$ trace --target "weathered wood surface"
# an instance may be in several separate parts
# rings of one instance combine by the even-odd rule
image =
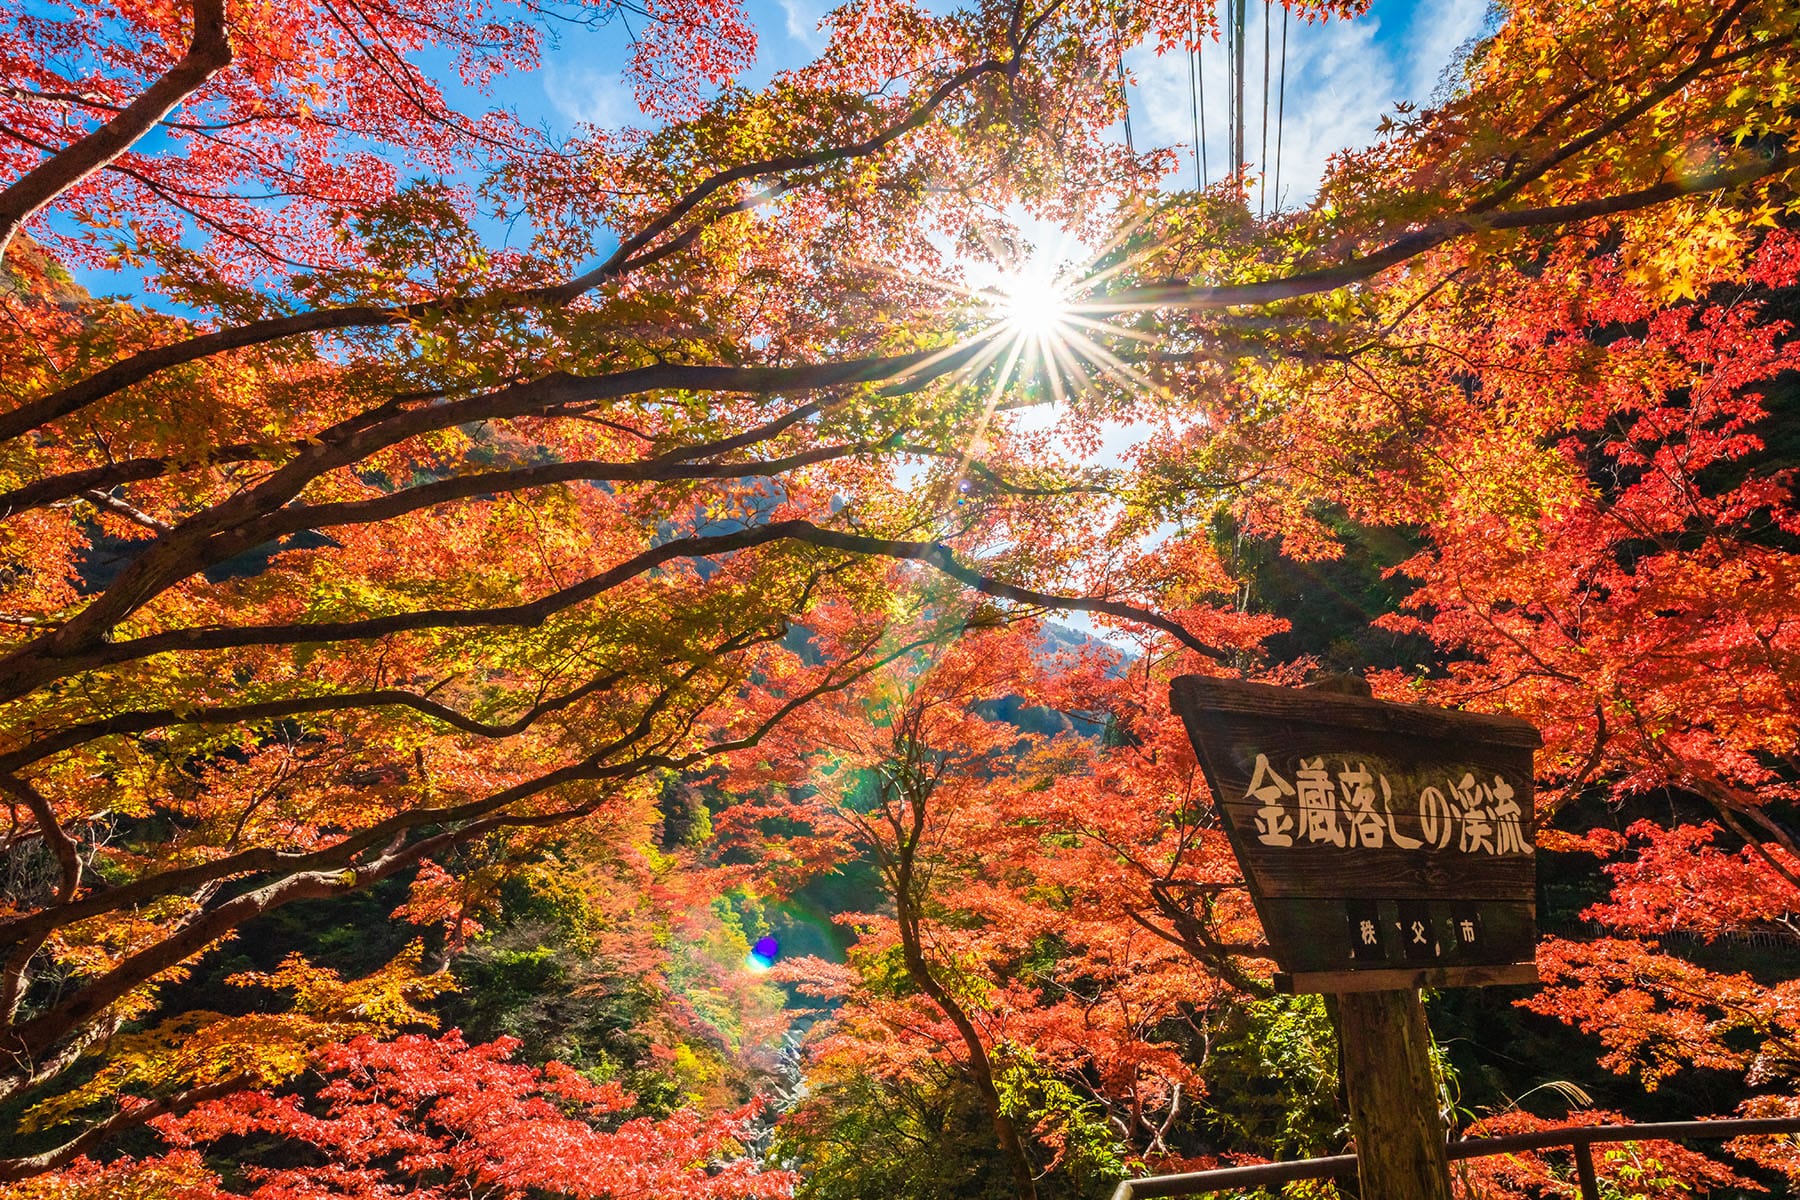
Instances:
[[[1341,848],[1329,845],[1304,847],[1304,869],[1283,870],[1283,860],[1295,857],[1291,850],[1265,847],[1252,840],[1245,853],[1250,861],[1262,867],[1262,890],[1265,895],[1305,897],[1435,898],[1450,896],[1474,899],[1515,899],[1529,894],[1536,880],[1533,857],[1482,858],[1424,850]],[[1254,805],[1229,802],[1217,806],[1226,820],[1239,829],[1254,829]]]
[[[1279,968],[1303,991],[1318,983],[1340,988],[1356,972],[1381,972],[1396,980],[1427,979],[1432,986],[1465,986],[1491,982],[1528,982],[1535,977],[1515,970],[1497,979],[1490,968],[1531,963],[1536,943],[1532,750],[1541,743],[1535,728],[1516,719],[1198,676],[1175,679],[1171,699],[1188,730]]]
[[[1179,709],[1185,700],[1221,714],[1234,713],[1284,722],[1318,725],[1337,730],[1360,729],[1400,738],[1411,737],[1448,741],[1469,740],[1528,749],[1541,748],[1541,736],[1533,725],[1517,717],[1463,712],[1421,705],[1404,705],[1375,699],[1202,676],[1180,676],[1172,682],[1172,696]]]
[[[1536,963],[1519,963],[1495,966],[1440,967],[1416,969],[1379,969],[1291,974],[1279,973],[1274,976],[1275,990],[1288,994],[1365,992],[1463,986],[1523,985],[1538,982]]]
[[[1360,1193],[1366,1200],[1451,1200],[1445,1129],[1437,1102],[1438,1090],[1429,1055],[1429,1035],[1419,994],[1409,991],[1350,992],[1336,997],[1336,1012],[1357,1158]]]

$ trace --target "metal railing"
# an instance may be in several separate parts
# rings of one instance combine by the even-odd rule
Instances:
[[[1573,1126],[1514,1135],[1460,1139],[1447,1145],[1448,1158],[1453,1161],[1526,1151],[1572,1147],[1582,1200],[1600,1200],[1592,1150],[1593,1144],[1686,1138],[1723,1139],[1754,1134],[1800,1134],[1800,1118],[1762,1118],[1613,1125]],[[1298,1181],[1341,1178],[1355,1175],[1357,1158],[1353,1153],[1333,1156],[1127,1180],[1118,1185],[1111,1200],[1151,1200],[1155,1198],[1200,1196],[1240,1188],[1279,1186]]]

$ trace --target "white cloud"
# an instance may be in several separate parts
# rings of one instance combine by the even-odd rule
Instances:
[[[1372,143],[1379,118],[1398,102],[1426,103],[1458,47],[1483,30],[1488,0],[1418,0],[1407,21],[1401,0],[1378,1],[1369,14],[1354,20],[1312,24],[1295,20],[1288,24],[1285,98],[1281,93],[1281,9],[1271,7],[1269,90],[1267,104],[1269,184],[1272,188],[1277,146],[1284,207],[1304,203],[1311,197],[1332,153]],[[1153,145],[1172,146],[1182,153],[1182,165],[1170,181],[1172,187],[1194,186],[1192,93],[1187,59],[1179,53],[1158,58],[1142,46],[1126,57],[1137,84],[1131,95],[1132,132],[1140,149]],[[1227,135],[1229,70],[1226,46],[1209,42],[1202,57],[1207,165],[1214,183],[1227,172],[1232,157]],[[1264,6],[1252,3],[1246,30],[1246,159],[1253,176],[1262,157]]]
[[[539,74],[547,101],[556,114],[571,123],[578,122],[600,127],[614,127],[642,122],[643,116],[636,103],[631,89],[615,68],[610,70],[586,63],[573,63],[564,58],[547,57]]]
[[[1486,31],[1490,7],[1489,0],[1421,0],[1412,25],[1421,30],[1408,57],[1413,71],[1409,84],[1416,95],[1427,98],[1436,89],[1445,69],[1464,44]]]
[[[815,54],[825,48],[829,37],[819,28],[819,23],[833,5],[815,0],[779,0],[785,19],[786,33],[791,40]]]

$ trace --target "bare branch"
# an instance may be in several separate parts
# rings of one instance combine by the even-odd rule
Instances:
[[[42,478],[0,494],[0,521],[33,508],[50,505],[96,491],[105,492],[120,485],[159,478],[176,471],[226,463],[262,460],[268,454],[268,449],[242,444],[222,448],[203,457],[194,459],[148,458],[129,459],[104,465]]]
[[[24,803],[38,823],[40,833],[56,858],[63,877],[57,900],[63,904],[72,899],[80,887],[82,871],[81,860],[73,841],[62,828],[48,799],[27,782],[7,772],[0,772],[0,789]]]
[[[88,489],[80,494],[102,511],[110,512],[140,526],[159,533],[166,533],[173,527],[167,522],[154,516],[123,499],[101,489]]]

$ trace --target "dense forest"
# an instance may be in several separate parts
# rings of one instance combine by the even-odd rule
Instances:
[[[1536,726],[1537,984],[1427,992],[1440,1109],[1454,1137],[1593,1123],[1800,1114],[1800,168],[1800,10],[1779,0],[1501,0],[1425,108],[1402,105],[1295,205],[1245,171],[1187,186],[1178,150],[1130,135],[1128,52],[1183,56],[1228,34],[1227,5],[1109,0],[850,0],[824,17],[812,60],[759,69],[757,14],[735,0],[13,0],[0,33],[0,1195],[6,1198],[1074,1200],[1140,1176],[1344,1152],[1350,1137],[1333,999],[1285,994],[1169,686],[1188,673],[1294,685],[1356,675],[1380,698],[1522,717]],[[1791,1195],[1800,1170],[1794,1139],[1620,1142],[1595,1151],[1605,1197]],[[519,116],[508,91],[574,38],[623,47],[634,117],[555,131]],[[1556,1149],[1464,1161],[1454,1181],[1471,1198],[1577,1196],[1575,1161]],[[1263,26],[1369,20],[1366,0],[1281,0]]]

